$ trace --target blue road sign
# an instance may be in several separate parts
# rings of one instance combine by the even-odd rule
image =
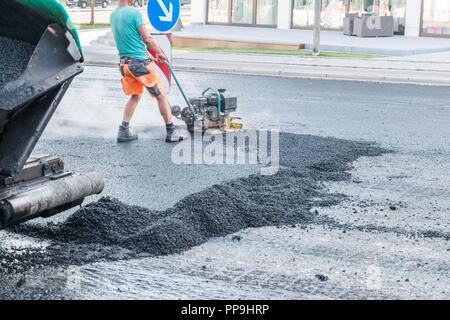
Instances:
[[[171,30],[177,23],[180,16],[181,7],[180,0],[148,0],[148,15],[150,22],[155,29],[160,32],[166,32]]]

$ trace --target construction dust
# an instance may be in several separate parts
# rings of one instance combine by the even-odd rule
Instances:
[[[26,69],[28,63],[34,51],[35,46],[23,41],[11,39],[6,37],[0,37],[0,58],[2,62],[0,65],[0,88],[4,86],[5,84],[14,80],[18,78]]]
[[[123,259],[179,253],[205,242],[210,238],[224,236],[246,228],[269,226],[328,224],[330,219],[315,212],[312,208],[335,205],[343,199],[342,195],[328,193],[322,182],[329,180],[337,181],[350,179],[349,170],[353,161],[362,156],[374,156],[382,154],[384,151],[367,143],[363,143],[322,137],[287,134],[280,134],[280,156],[281,170],[274,176],[265,176],[256,174],[211,186],[200,192],[188,196],[169,209],[158,211],[125,204],[116,199],[105,197],[80,209],[62,223],[45,225],[25,224],[15,227],[13,231],[40,239],[51,240],[51,245],[44,249],[28,249],[17,254],[0,249],[0,267],[2,271],[13,270],[17,272],[30,266],[51,265],[58,266],[83,264],[98,261]]]

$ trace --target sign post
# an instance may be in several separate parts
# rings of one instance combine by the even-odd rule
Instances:
[[[320,39],[321,21],[322,1],[323,0],[315,0],[314,22],[313,41],[313,54],[317,56],[320,54]]]
[[[167,58],[167,61],[170,65],[172,62],[172,33],[151,33],[153,38],[163,52]],[[167,65],[163,62],[159,62],[155,60],[156,69],[161,79],[164,86],[166,92],[169,93],[172,82],[172,77],[169,69]],[[148,51],[153,58],[156,58],[156,53],[149,49]]]
[[[148,17],[151,24],[156,33],[151,34],[167,58],[167,63],[172,64],[172,35],[170,32],[176,25],[180,17],[181,7],[180,0],[149,0],[147,9],[148,13]],[[164,62],[155,61],[158,73],[163,81],[166,92],[170,92],[171,78],[170,70]],[[149,50],[150,54],[155,58],[155,53]]]

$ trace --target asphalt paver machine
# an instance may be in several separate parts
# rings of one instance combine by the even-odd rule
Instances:
[[[56,156],[48,155],[32,155],[33,150],[75,76],[82,72],[83,55],[77,32],[62,5],[57,0],[0,0],[0,191],[0,229],[38,217],[47,217],[81,204],[86,197],[103,192],[104,183],[102,178],[97,172],[78,174],[66,171],[63,160]]]

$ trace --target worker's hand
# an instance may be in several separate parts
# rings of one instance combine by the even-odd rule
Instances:
[[[165,54],[161,51],[160,51],[156,54],[156,58],[158,62],[162,62],[167,61],[167,58]]]

